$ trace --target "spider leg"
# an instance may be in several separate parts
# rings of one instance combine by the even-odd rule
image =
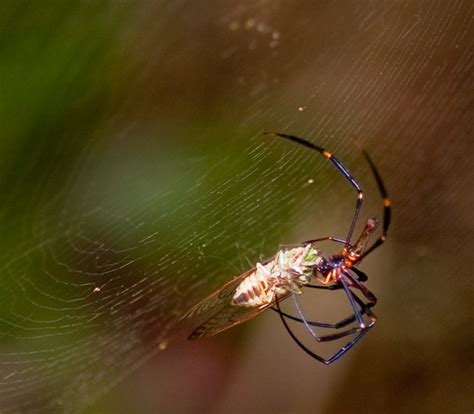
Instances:
[[[333,323],[327,323],[311,321],[306,320],[307,324],[311,326],[324,328],[331,329],[339,329],[344,327],[354,322],[356,317],[353,314],[337,322]],[[364,303],[352,293],[357,299],[358,304],[361,308],[361,315],[367,314],[369,317],[371,314],[370,307],[372,307],[371,303],[367,304]],[[304,323],[303,319],[297,317],[272,307],[271,309],[276,312],[279,313],[287,318],[300,323]]]
[[[342,289],[342,286],[339,284],[322,285],[318,285],[308,284],[304,287],[317,289],[334,290],[338,290]]]
[[[368,276],[362,271],[354,267],[351,268],[351,269],[357,276],[357,280],[360,282],[365,282],[368,280]]]
[[[355,319],[354,315],[352,315],[346,318],[345,318],[338,322],[334,323],[326,323],[311,321],[307,321],[308,325],[317,327],[326,328],[338,329],[344,327],[353,322]],[[280,311],[273,307],[271,309],[287,318],[300,323],[304,323],[302,319],[299,318],[282,311]]]
[[[326,364],[330,364],[335,361],[337,360],[350,350],[371,328],[375,325],[375,321],[374,319],[371,323],[364,328],[360,330],[358,334],[353,340],[343,347],[337,352],[327,360]]]
[[[375,295],[364,285],[351,276],[349,272],[345,271],[344,274],[350,281],[352,286],[357,289],[361,291],[362,293],[367,299],[371,305],[371,307],[375,306],[376,302],[377,304],[377,299]]]
[[[281,310],[278,298],[276,298],[276,304],[280,318],[286,330],[290,336],[299,347],[310,356],[323,364],[328,365],[336,361],[352,348],[368,331],[375,323],[376,318],[374,314],[370,312],[373,319],[371,323],[364,328],[353,328],[347,335],[353,333],[358,333],[355,338],[330,357],[326,359],[315,353],[308,348],[298,339],[289,326],[284,317]],[[346,335],[334,334],[332,339],[337,339]],[[310,333],[314,333],[307,325],[306,327]],[[302,322],[304,323],[306,319],[302,318]],[[301,317],[304,315],[300,315]]]
[[[335,323],[327,323],[311,321],[306,320],[306,318],[299,318],[295,316],[289,314],[272,307],[271,309],[276,312],[279,313],[289,319],[296,321],[300,323],[304,323],[303,319],[305,319],[308,325],[318,327],[333,329],[339,329],[346,326],[355,321],[356,318],[354,314],[347,317]],[[369,295],[369,302],[365,304],[355,293],[351,291],[352,298],[357,302],[357,304],[360,308],[362,316],[365,314],[371,318],[372,314],[370,310],[371,307],[375,306],[376,301],[370,300],[374,298],[374,295],[370,293],[372,296]],[[305,285],[305,287],[318,288],[332,290],[339,290],[343,288],[341,284],[334,284],[325,286],[311,285]],[[298,303],[295,303],[296,307],[299,308]],[[298,313],[302,316],[302,311]],[[353,280],[351,277],[351,283]]]
[[[342,288],[341,284],[336,283],[334,284],[324,285],[320,285],[306,284],[305,287],[310,288],[320,289],[333,290],[338,290]],[[357,281],[362,282],[364,282],[368,280],[368,276],[363,272],[359,269],[353,267],[353,268],[349,269],[355,273],[357,277]]]
[[[364,328],[365,327],[365,323],[355,300],[353,296],[342,275],[341,276],[339,280],[345,292],[354,311],[355,318],[359,324],[360,328]]]
[[[375,165],[370,157],[366,151],[361,147],[360,148],[362,153],[368,162],[377,183],[378,188],[381,195],[382,195],[384,208],[383,223],[383,227],[382,234],[357,260],[354,264],[358,263],[361,261],[369,254],[378,247],[383,244],[386,239],[388,234],[388,230],[391,220],[391,200],[389,197],[383,182],[379,173]]]
[[[348,244],[347,240],[342,239],[331,236],[327,236],[325,237],[314,239],[308,240],[302,243],[303,245],[312,244],[317,242],[329,240],[329,241],[333,241],[339,243],[345,244],[346,245]]]
[[[317,285],[309,284],[305,285],[305,287],[310,288],[320,289],[333,290],[338,290],[342,288],[341,284],[336,283],[335,284],[325,285]],[[355,273],[357,277],[357,281],[362,282],[364,282],[368,280],[368,276],[363,272],[360,270],[356,268],[352,267],[353,268],[349,269]],[[361,290],[360,287],[359,290]]]
[[[358,321],[359,327],[350,329],[346,331],[337,334],[327,335],[320,337],[312,330],[303,315],[295,295],[294,297],[295,305],[298,313],[308,332],[319,342],[329,341],[341,338],[345,336],[359,332],[367,327],[362,315],[366,312],[371,320],[370,327],[375,323],[375,315],[368,309],[374,305],[370,301],[368,305],[364,304],[350,289],[341,275],[340,282],[349,300],[354,311],[353,319]]]
[[[307,348],[296,336],[291,329],[286,321],[284,316],[281,313],[281,311],[278,298],[276,298],[276,305],[282,322],[286,330],[290,336],[299,347],[305,352],[313,358],[322,363],[328,365],[330,362],[324,358],[318,355]]]
[[[301,138],[292,135],[270,132],[264,132],[265,135],[272,135],[287,139],[320,153],[330,161],[344,176],[355,189],[358,194],[353,218],[346,239],[346,246],[350,245],[351,238],[361,209],[364,196],[360,186],[356,180],[345,166],[332,154],[323,148]]]

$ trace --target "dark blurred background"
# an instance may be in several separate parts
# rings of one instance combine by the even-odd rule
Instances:
[[[133,413],[315,413],[467,413],[473,410],[472,260],[474,220],[473,123],[473,1],[269,1],[75,2],[6,0],[0,10],[0,122],[2,130],[0,168],[3,201],[0,208],[1,241],[0,292],[0,409],[2,413],[38,412]],[[184,312],[219,286],[277,251],[280,245],[328,235],[344,237],[354,208],[355,192],[325,160],[293,144],[261,136],[264,129],[300,135],[334,152],[361,182],[367,197],[361,219],[382,213],[382,203],[370,171],[351,139],[356,136],[377,163],[393,202],[393,219],[389,241],[360,266],[369,276],[368,286],[379,297],[377,326],[348,355],[330,367],[320,365],[298,349],[285,332],[276,315],[269,312],[216,337],[192,343],[185,340],[190,328],[177,322]],[[338,309],[326,291],[313,297],[328,319]]]

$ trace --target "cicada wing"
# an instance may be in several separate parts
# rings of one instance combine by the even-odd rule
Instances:
[[[194,330],[188,339],[196,339],[205,336],[213,335],[245,321],[255,316],[270,306],[272,304],[266,304],[259,307],[244,307],[232,305],[231,302],[237,288],[244,279],[257,269],[255,267],[233,279],[193,307],[180,319],[200,317],[200,319],[205,318],[204,322]],[[264,265],[274,260],[274,256],[262,262],[263,266]],[[208,314],[207,319],[204,315]]]
[[[252,318],[259,314],[272,305],[274,303],[268,303],[257,308],[243,307],[229,305],[221,309],[196,328],[191,334],[188,339],[193,340],[206,336],[214,335]]]
[[[202,300],[182,316],[181,319],[186,319],[196,317],[205,313],[214,312],[230,303],[237,287],[247,275],[251,273],[253,269],[233,279]]]

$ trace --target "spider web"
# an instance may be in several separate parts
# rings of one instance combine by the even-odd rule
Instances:
[[[1,14],[3,31],[15,40],[2,40],[1,75],[5,97],[0,114],[4,127],[1,168],[3,202],[1,207],[2,249],[0,288],[0,411],[5,412],[79,412],[181,335],[179,319],[194,303],[259,260],[274,255],[280,245],[328,235],[345,236],[357,194],[325,159],[291,143],[262,135],[264,130],[293,133],[330,149],[360,179],[367,196],[363,215],[381,215],[381,201],[370,173],[351,138],[357,135],[378,165],[396,204],[392,249],[375,284],[386,299],[388,314],[395,314],[397,295],[408,292],[407,304],[423,293],[427,295],[416,317],[405,312],[406,321],[439,317],[454,329],[465,324],[469,300],[462,300],[463,282],[435,307],[437,292],[414,280],[390,281],[398,270],[414,276],[428,272],[438,284],[462,269],[460,262],[469,257],[473,244],[463,243],[473,231],[472,195],[464,192],[474,184],[467,151],[472,151],[472,3],[467,1],[431,2],[309,2],[299,7],[262,0],[252,4],[208,2],[208,7],[185,1],[148,4],[49,6],[40,11],[12,1]],[[416,342],[440,336],[438,327],[418,333]],[[455,302],[461,311],[450,317],[444,314]],[[388,332],[404,335],[400,325]],[[221,410],[228,409],[224,397]]]

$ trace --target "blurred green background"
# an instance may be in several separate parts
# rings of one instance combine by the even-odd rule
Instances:
[[[173,413],[290,413],[471,412],[473,408],[472,263],[474,215],[473,133],[473,10],[471,1],[424,2],[420,1],[377,2],[337,1],[289,3],[261,0],[256,2],[4,1],[0,10],[0,110],[1,140],[0,175],[3,199],[0,209],[2,263],[0,267],[0,412]],[[178,324],[179,316],[213,290],[286,244],[328,235],[345,236],[355,203],[355,192],[324,159],[290,143],[262,136],[264,130],[293,133],[328,148],[348,166],[367,192],[362,219],[382,213],[382,204],[370,171],[351,140],[356,135],[377,163],[393,201],[393,221],[389,242],[367,259],[361,267],[369,276],[368,287],[377,294],[379,323],[349,355],[329,368],[320,365],[303,354],[285,333],[277,317],[269,313],[214,338],[191,343],[185,340],[190,328]],[[321,293],[314,301],[329,318],[337,309],[330,296]]]

